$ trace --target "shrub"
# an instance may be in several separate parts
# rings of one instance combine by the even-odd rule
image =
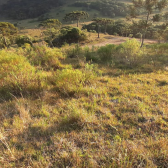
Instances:
[[[12,44],[13,44],[13,38],[5,37],[1,35],[0,36],[0,49],[2,49],[8,47]]]
[[[138,61],[139,63],[142,57],[143,53],[143,52],[141,48],[140,47],[140,42],[139,42],[135,39],[130,39],[132,40],[128,40],[120,45],[119,53],[120,57],[119,59],[123,59],[120,61],[124,63],[124,64],[131,65],[137,65]]]
[[[60,32],[61,32],[61,33],[58,39],[57,40],[53,40],[53,45],[55,46],[59,46],[66,42],[70,44],[71,43],[75,43],[87,40],[87,34],[86,36],[85,32],[80,29],[76,27],[66,26],[67,27],[63,27]]]
[[[99,56],[101,61],[106,61],[104,62],[111,61],[112,58],[114,53],[116,50],[116,46],[112,44],[108,44],[108,45],[100,47],[97,52]]]
[[[39,73],[34,72],[36,71],[34,67],[30,65],[30,64],[24,56],[18,55],[14,53],[4,50],[3,50],[1,51],[0,52],[0,63],[1,67],[0,68],[0,89],[2,96],[9,95],[9,93],[11,93],[15,95],[20,95],[20,93],[32,93],[35,91],[37,92],[41,90],[42,88],[42,75]]]
[[[27,47],[23,50],[21,51],[29,60],[32,65],[41,66],[44,68],[48,69],[52,68],[57,69],[61,67],[62,66],[60,62],[60,60],[64,59],[65,58],[63,54],[59,49],[55,48],[49,48],[45,46],[38,46],[34,47]]]
[[[151,45],[151,48],[157,52],[157,54],[163,54],[168,48],[168,43],[163,43],[161,44],[155,44]],[[166,53],[167,53],[167,52],[166,51]]]
[[[18,46],[19,47],[20,47],[26,43],[30,44],[32,47],[33,39],[31,36],[25,35],[20,35],[16,37],[16,43]]]

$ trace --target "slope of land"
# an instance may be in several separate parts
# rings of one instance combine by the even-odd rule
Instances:
[[[29,167],[36,168],[57,167],[61,168],[68,167],[88,167],[92,168],[121,167],[128,168],[135,167],[164,168],[168,167],[168,69],[167,44],[156,44],[140,49],[136,40],[130,40],[120,46],[116,46],[110,45],[92,49],[79,47],[64,49],[50,48],[43,46],[37,46],[31,47],[25,44],[24,48],[10,49],[5,49],[0,51],[0,62],[2,66],[0,70],[1,79],[0,90],[0,167]]]

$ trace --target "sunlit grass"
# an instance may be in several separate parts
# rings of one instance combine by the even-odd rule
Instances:
[[[168,143],[167,139],[168,127],[168,77],[166,44],[161,46],[157,45],[148,47],[141,50],[130,46],[130,41],[124,44],[122,52],[119,49],[111,53],[111,50],[106,50],[109,46],[100,49],[77,48],[69,50],[62,48],[61,50],[44,47],[38,48],[29,48],[0,51],[2,64],[1,69],[1,83],[6,80],[0,89],[4,89],[4,84],[10,96],[0,95],[0,167],[45,167],[91,167],[95,168],[104,167],[122,167],[126,168],[135,167],[168,167]],[[46,64],[38,64],[34,58],[43,57],[47,60],[46,53],[54,58],[58,58],[60,65],[58,68],[46,68]],[[31,77],[32,73],[29,74],[29,70],[33,70],[35,77],[40,73],[42,80],[32,78],[23,86],[23,82],[28,79],[20,80],[20,72],[24,73]],[[141,56],[143,59],[135,64],[129,64],[124,59],[124,52],[127,48],[127,58],[131,57]],[[100,58],[104,49],[112,61],[108,61]],[[95,56],[95,60],[85,61],[88,54]],[[13,92],[13,87],[17,89],[18,83],[21,88]],[[11,75],[7,78],[2,74]],[[29,85],[32,89],[30,93]],[[136,41],[132,41],[136,45]]]

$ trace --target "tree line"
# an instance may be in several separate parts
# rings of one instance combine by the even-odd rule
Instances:
[[[88,25],[84,25],[82,29],[86,29],[90,31],[96,30],[98,34],[98,39],[100,36],[100,32],[108,33],[109,34],[126,36],[135,37],[141,37],[141,48],[143,45],[145,38],[149,38],[166,39],[168,31],[167,26],[168,28],[168,13],[163,13],[162,11],[167,5],[167,0],[132,0],[133,3],[130,7],[130,14],[127,18],[127,20],[132,20],[132,24],[127,22],[119,20],[115,21],[111,19],[107,18],[94,18],[92,23]],[[72,43],[86,40],[86,35],[83,31],[78,28],[80,19],[86,19],[90,16],[87,12],[83,11],[72,11],[74,12],[67,13],[64,18],[65,21],[77,21],[77,27],[75,28],[70,26],[66,26],[62,27],[62,23],[57,19],[48,19],[39,23],[39,27],[45,28],[44,34],[46,36],[44,40],[52,47],[54,42],[57,46],[59,46],[66,42],[68,43]],[[12,43],[14,35],[17,34],[17,28],[13,25],[9,23],[1,22],[0,25],[0,42],[2,47],[7,46]],[[24,38],[18,37],[20,38],[16,38],[16,42],[22,42],[27,41],[31,38],[24,37]],[[141,13],[137,11],[140,10],[144,12],[143,17],[138,19],[139,20],[134,20],[134,18],[137,18],[139,13]],[[160,21],[167,21],[163,24],[155,25],[152,23]],[[29,43],[32,44],[32,42]]]
[[[120,2],[115,1],[117,0],[98,0],[96,1],[92,1],[84,2],[78,1],[72,4],[72,6],[78,7],[82,7],[86,9],[87,10],[95,9],[96,10],[100,11],[102,15],[106,17],[109,16],[107,17],[123,16],[125,17],[127,15],[128,11],[128,5],[125,5],[127,4]]]
[[[54,7],[58,7],[64,4],[65,2],[65,0],[19,0],[21,1],[15,0],[8,0],[8,2],[2,5],[0,9],[0,15],[2,15],[12,19],[22,20],[23,19],[34,18],[42,15],[49,11],[50,9]]]

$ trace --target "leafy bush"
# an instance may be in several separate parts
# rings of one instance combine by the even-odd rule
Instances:
[[[155,44],[151,45],[151,48],[157,52],[157,54],[163,54],[167,49],[168,51],[168,43],[165,43],[161,44]]]
[[[20,52],[26,56],[29,60],[32,65],[41,66],[44,68],[48,69],[52,68],[56,69],[62,66],[60,62],[60,60],[64,59],[65,58],[63,54],[60,50],[56,48],[52,48],[52,49],[45,46],[38,46],[34,47],[28,47],[23,50],[20,50]]]
[[[35,91],[37,92],[41,90],[42,88],[42,77],[41,73],[36,73],[36,69],[32,66],[30,64],[24,56],[18,55],[14,53],[4,50],[3,50],[1,51],[0,52],[0,65],[1,63],[0,72],[0,82],[1,80],[0,86],[0,90],[3,96],[7,95],[7,94],[11,93],[15,95],[20,95],[20,93],[32,93]]]
[[[32,47],[33,38],[31,36],[27,35],[20,35],[16,37],[16,44],[20,47],[26,43],[30,44]]]
[[[111,61],[112,58],[114,53],[116,50],[116,46],[112,44],[108,44],[108,45],[100,47],[97,52],[99,56],[101,61],[105,61],[106,62]]]
[[[57,40],[55,40],[57,39],[53,40],[53,45],[56,46],[60,46],[64,44],[65,42],[70,44],[71,43],[75,43],[83,41],[85,41],[87,38],[86,34],[80,29],[76,27],[66,26],[67,27],[63,27],[60,32],[61,32],[61,33]]]
[[[142,49],[140,47],[140,42],[139,42],[135,39],[131,39],[133,40],[128,40],[120,45],[119,53],[120,55],[120,59],[122,59],[122,61],[120,62],[122,62],[129,65],[136,65],[141,60],[143,53]]]
[[[5,37],[5,40],[3,36],[0,36],[0,49],[2,49],[6,47],[11,45],[11,40],[9,38]]]

